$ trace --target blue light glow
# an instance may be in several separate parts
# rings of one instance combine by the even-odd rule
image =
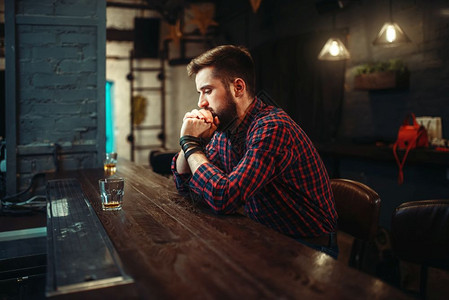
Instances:
[[[114,88],[114,83],[111,81],[106,81],[105,102],[105,107],[106,125],[105,123],[106,131],[106,153],[112,152],[116,152],[115,149],[114,126],[114,92],[113,94]]]

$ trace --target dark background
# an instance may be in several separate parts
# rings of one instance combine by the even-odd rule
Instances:
[[[383,24],[389,20],[389,1],[324,1],[263,0],[257,13],[252,12],[249,1],[226,1],[217,1],[216,19],[219,24],[218,31],[219,42],[245,45],[253,54],[257,68],[258,89],[265,91],[299,123],[317,145],[335,142],[357,146],[381,144],[388,147],[395,141],[399,127],[406,115],[411,112],[419,116],[438,116],[442,118],[443,138],[449,138],[449,24],[449,4],[445,1],[421,1],[399,0],[392,2],[392,15],[413,42],[398,47],[386,48],[371,45]],[[322,155],[331,177],[337,176],[357,180],[368,185],[377,191],[382,199],[381,226],[389,228],[392,213],[395,207],[406,201],[441,198],[449,198],[449,170],[447,166],[423,163],[405,163],[405,182],[401,186],[397,184],[398,169],[391,153],[391,160],[378,160],[373,158],[347,157],[337,160],[328,155]],[[387,61],[391,59],[400,59],[407,65],[410,72],[409,88],[396,90],[360,91],[353,88],[355,70],[359,65],[370,62]],[[329,62],[316,60],[320,49],[331,35],[337,35],[344,41],[351,55],[349,60],[341,62]]]
[[[413,112],[418,116],[441,116],[443,126],[443,137],[449,139],[449,5],[447,1],[399,0],[391,2],[394,19],[410,37],[411,43],[391,49],[371,45],[383,23],[389,20],[389,0],[372,1],[364,0],[345,1],[299,0],[262,0],[259,10],[253,13],[249,0],[215,0],[216,7],[215,20],[219,25],[210,29],[211,44],[231,43],[248,47],[253,55],[257,66],[257,88],[267,93],[296,120],[319,147],[331,177],[343,177],[360,181],[375,189],[382,198],[381,225],[388,228],[392,212],[400,203],[408,201],[449,197],[449,170],[447,166],[424,163],[407,163],[404,170],[405,182],[402,186],[397,183],[398,169],[391,153],[390,159],[380,160],[350,156],[338,160],[327,154],[325,144],[331,142],[344,142],[356,146],[361,144],[374,146],[376,142],[388,146],[396,139],[398,128],[407,113]],[[31,26],[18,24],[18,41],[23,44],[18,50],[19,121],[18,132],[20,154],[26,157],[18,163],[18,172],[24,180],[31,172],[54,168],[52,156],[33,156],[36,151],[52,154],[53,149],[41,149],[40,142],[50,143],[54,140],[63,145],[63,151],[71,151],[75,146],[82,148],[75,153],[97,151],[94,144],[78,144],[86,140],[98,143],[97,118],[92,112],[99,111],[97,101],[95,59],[84,59],[96,53],[95,27],[69,26],[71,35],[66,34],[66,28],[37,26],[45,35],[30,34]],[[361,64],[398,58],[407,65],[410,72],[409,88],[401,90],[367,91],[354,90],[353,83],[355,69]],[[28,1],[17,1],[17,14],[26,13],[29,20],[33,15],[74,14],[84,21],[86,10],[95,12],[95,2],[61,3],[61,8],[55,12],[49,0],[34,6]],[[318,61],[317,56],[322,46],[331,35],[337,35],[344,41],[351,55],[349,60],[337,62]],[[62,160],[68,169],[90,167],[98,160],[94,155],[83,156],[69,153]],[[184,5],[205,1],[154,1],[147,2]],[[54,110],[59,119],[44,117],[50,109]],[[47,91],[42,98],[35,89]],[[39,55],[49,59],[38,61]],[[163,20],[170,20],[170,12]],[[77,60],[83,58],[81,65]]]

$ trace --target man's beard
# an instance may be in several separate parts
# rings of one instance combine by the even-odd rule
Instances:
[[[236,104],[233,100],[232,94],[231,94],[230,90],[227,90],[226,94],[226,98],[224,99],[224,103],[225,105],[218,111],[212,111],[213,114],[217,115],[220,123],[219,124],[216,130],[222,132],[230,128],[232,128],[232,126],[238,118],[237,113],[237,109]]]

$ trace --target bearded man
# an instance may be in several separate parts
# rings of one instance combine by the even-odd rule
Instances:
[[[186,113],[180,131],[180,144],[182,149],[174,158],[171,166],[177,188],[180,193],[191,194],[202,201],[218,214],[233,214],[242,207],[246,216],[260,223],[295,239],[304,244],[337,258],[338,248],[336,241],[337,213],[327,171],[317,151],[304,131],[282,109],[266,104],[255,96],[255,74],[253,60],[247,48],[230,45],[224,45],[211,49],[191,61],[187,67],[188,75],[195,76],[196,88],[199,94],[198,108]]]

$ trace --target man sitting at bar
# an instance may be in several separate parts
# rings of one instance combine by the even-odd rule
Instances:
[[[246,215],[250,218],[297,240],[311,247],[337,258],[338,254],[336,235],[337,214],[327,172],[319,155],[307,135],[282,109],[267,105],[255,96],[255,76],[253,60],[248,50],[242,47],[228,45],[214,48],[193,59],[187,67],[189,76],[195,75],[196,88],[199,94],[198,108],[186,113],[180,131],[180,143],[182,149],[174,158],[171,166],[177,188],[180,193],[187,194],[191,193],[209,206],[218,214],[230,214],[236,212],[242,205]]]

